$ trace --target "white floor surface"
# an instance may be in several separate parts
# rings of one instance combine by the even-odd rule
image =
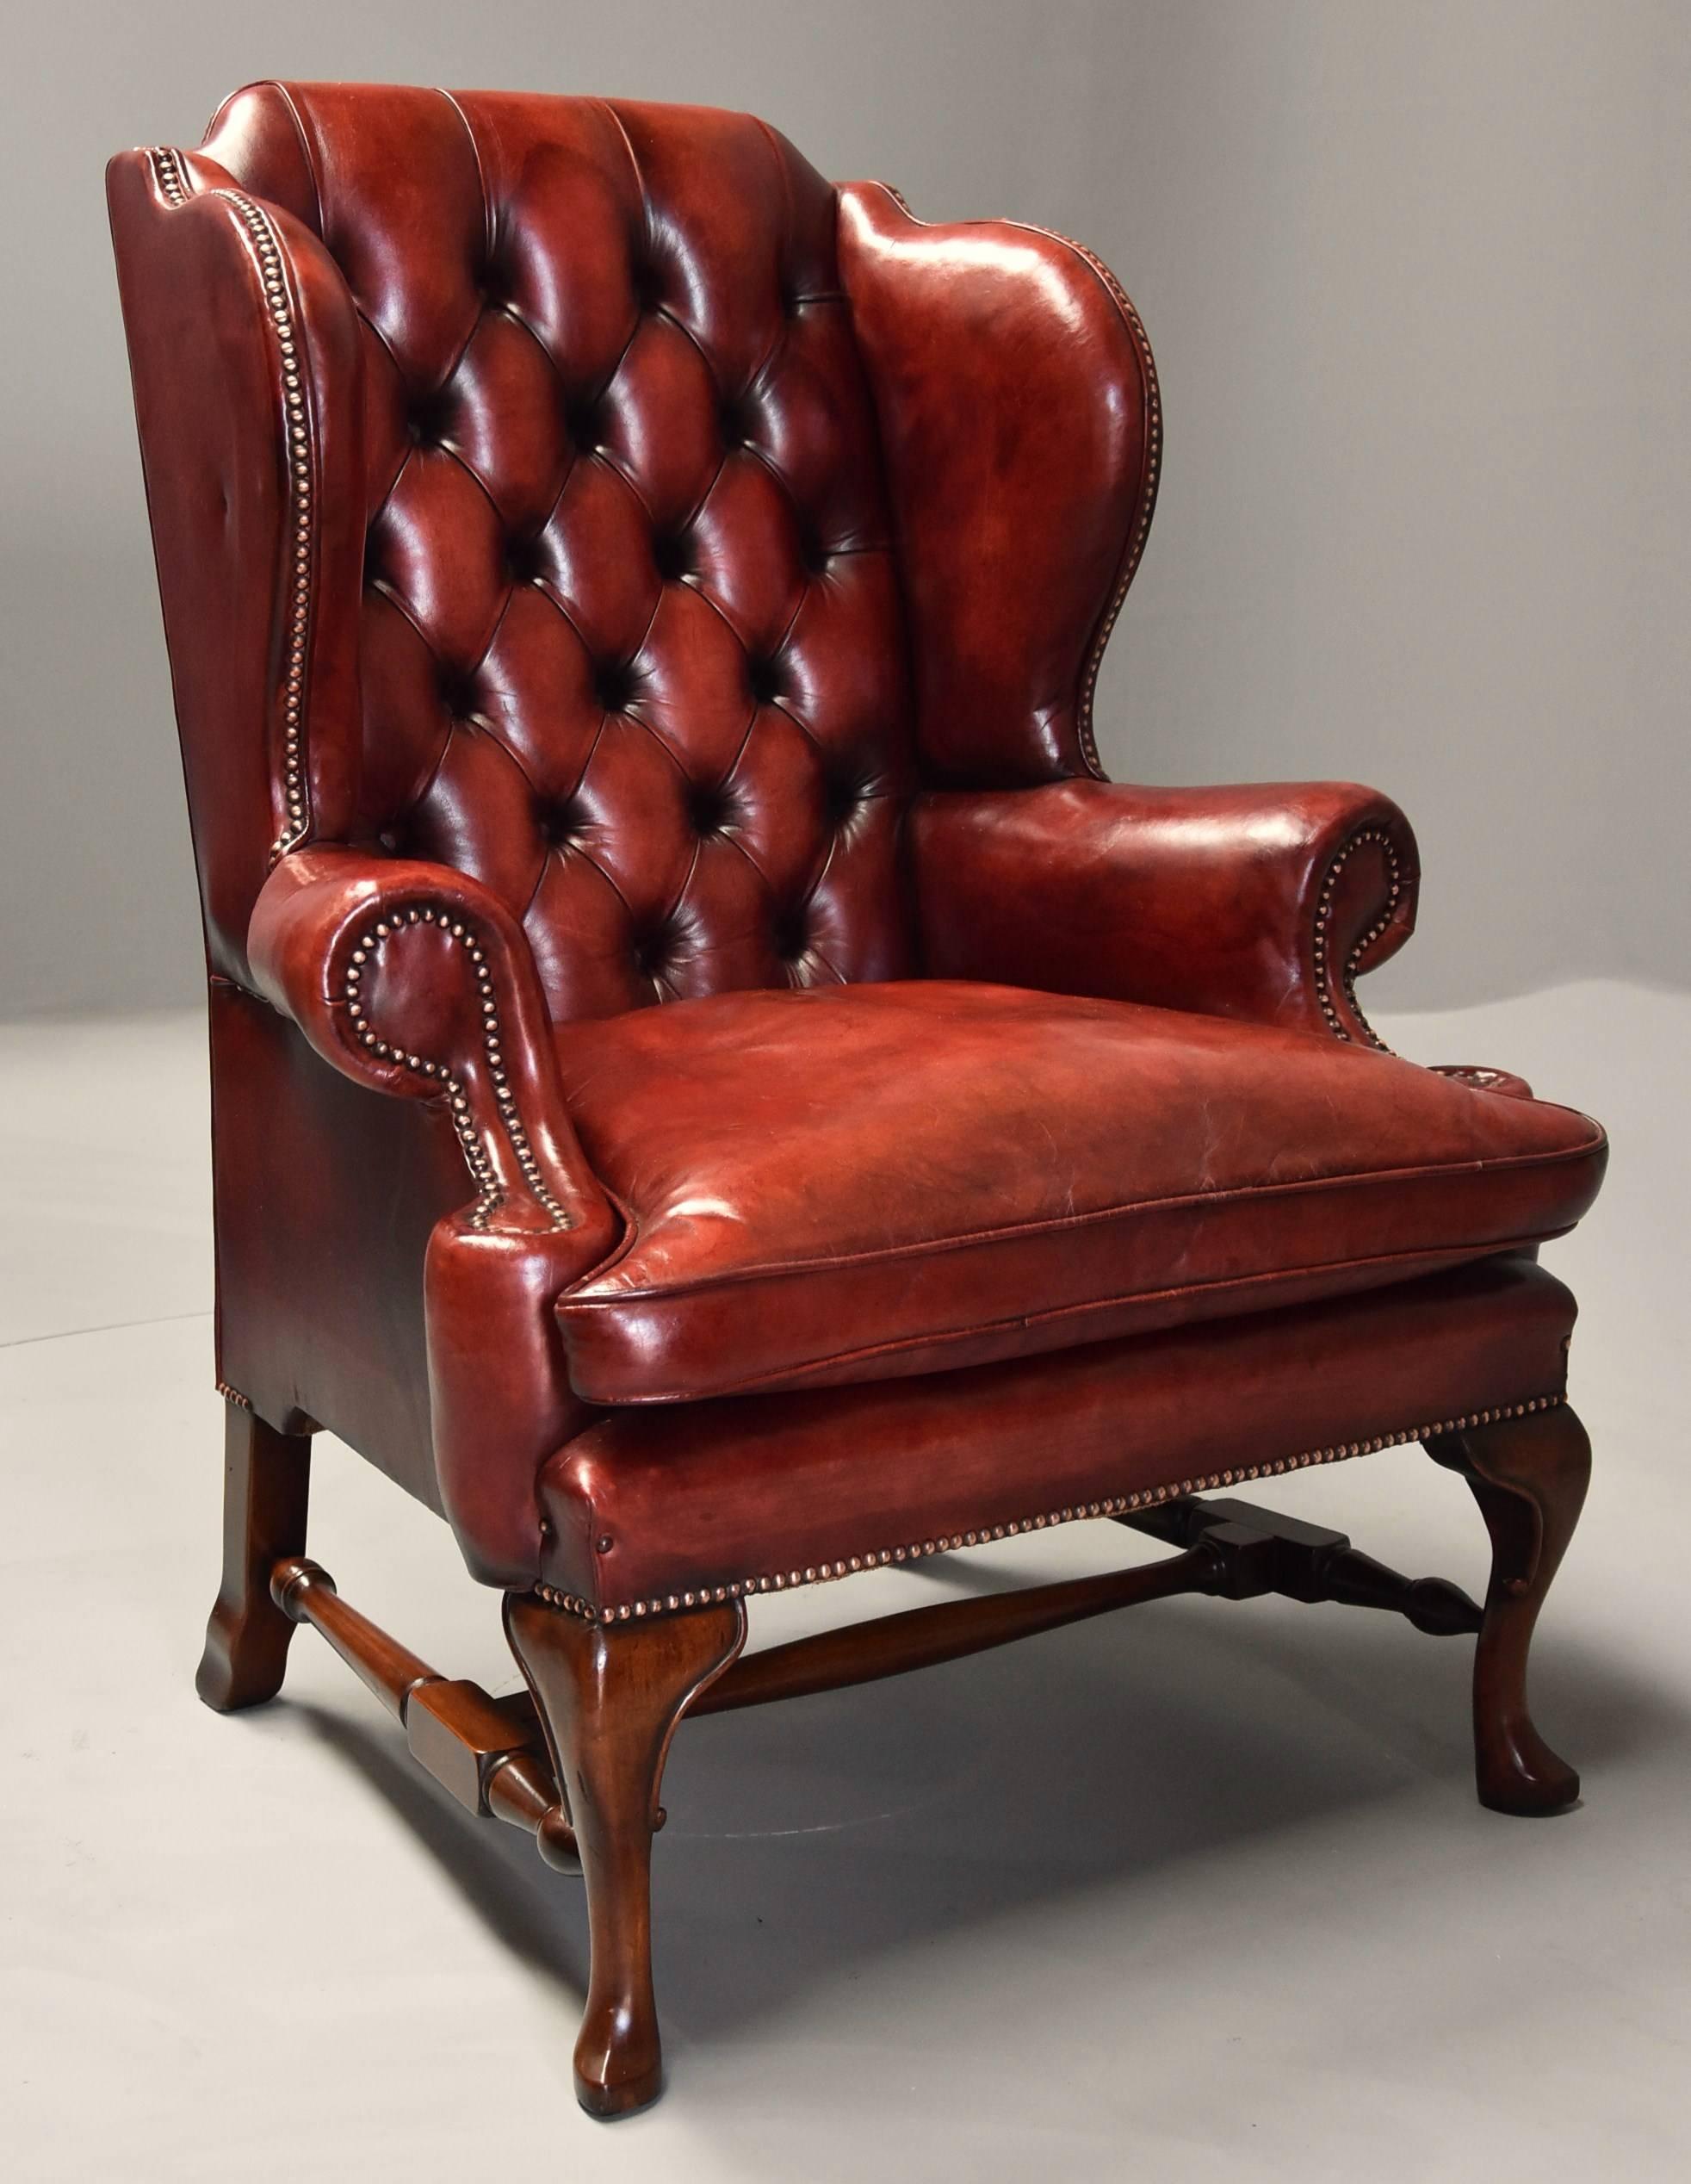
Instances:
[[[0,1262],[0,2170],[18,2180],[413,2179],[774,2180],[1682,2180],[1691,2174],[1691,1494],[1686,1483],[1688,999],[1592,983],[1382,1029],[1418,1059],[1499,1062],[1606,1120],[1615,1143],[1607,1189],[1580,1234],[1546,1256],[1583,1297],[1572,1391],[1597,1451],[1594,1492],[1535,1647],[1535,1713],[1586,1780],[1583,1807],[1551,1823],[1483,1813],[1470,1793],[1465,1641],[1423,1639],[1395,1618],[1284,1603],[1161,1603],[901,1681],[696,1723],[677,1739],[656,1864],[657,1967],[670,2089],[648,2114],[606,2129],[576,2111],[568,2069],[586,1956],[580,1885],[547,1871],[524,1837],[464,1815],[411,1766],[394,1727],[312,1633],[300,1634],[281,1701],[226,1720],[197,1704],[191,1679],[216,1574],[221,1406],[212,1388],[203,1030],[189,1016],[0,1027],[5,1219]],[[312,1546],[349,1596],[444,1671],[514,1689],[492,1597],[468,1582],[445,1528],[331,1442],[314,1471]],[[1275,1483],[1260,1498],[1339,1527],[1397,1567],[1483,1585],[1483,1533],[1460,1484],[1408,1449]],[[1158,1551],[1110,1526],[1087,1526],[759,1606],[754,1638]]]

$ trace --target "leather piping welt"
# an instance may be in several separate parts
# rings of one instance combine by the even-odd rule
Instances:
[[[311,612],[312,568],[314,530],[310,429],[295,334],[294,314],[285,277],[283,251],[270,219],[251,198],[229,189],[205,192],[233,206],[252,248],[280,357],[288,493],[290,568],[282,698],[284,826],[268,850],[271,866],[307,838],[312,827],[304,750],[304,717]],[[179,152],[161,146],[150,153],[161,192],[173,208],[186,206],[192,194]]]
[[[464,1083],[448,1066],[390,1044],[375,1033],[361,991],[365,966],[379,954],[381,945],[399,927],[420,924],[437,925],[444,938],[465,948],[475,979],[487,1069],[503,1127],[530,1194],[550,1218],[553,1227],[562,1232],[573,1226],[570,1217],[548,1186],[523,1125],[505,1064],[493,975],[486,952],[468,927],[428,905],[391,913],[371,928],[355,947],[346,971],[344,990],[349,1014],[360,1044],[377,1056],[439,1083],[447,1098],[454,1126],[479,1195],[469,1225],[485,1232],[505,1194],[474,1118],[472,1103]]]
[[[620,1622],[839,1579],[865,1571],[990,1543],[1076,1520],[1113,1517],[1180,1497],[1305,1468],[1559,1407],[1566,1399],[1555,1393],[1253,1465],[1241,1466],[1123,1496],[1113,1496],[1020,1520],[768,1575],[753,1576],[725,1585],[704,1586],[632,1602],[600,1606],[542,1582],[533,1591],[548,1604],[591,1622]]]
[[[1341,973],[1342,995],[1368,1043],[1383,1052],[1392,1052],[1371,1027],[1358,1002],[1355,988],[1363,955],[1389,928],[1403,890],[1402,865],[1386,829],[1373,825],[1356,831],[1337,853],[1324,878],[1316,915],[1313,948],[1316,989],[1320,1006],[1330,1029],[1337,1038],[1353,1044],[1353,1035],[1345,1023],[1329,990],[1329,933],[1338,880],[1347,862],[1360,848],[1372,845],[1380,847],[1387,866],[1389,881],[1386,904],[1378,919],[1360,936],[1349,953]]]

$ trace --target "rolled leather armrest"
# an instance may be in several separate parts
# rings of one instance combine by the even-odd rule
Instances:
[[[562,1289],[601,1259],[620,1235],[620,1220],[588,1166],[563,1104],[548,1013],[525,934],[485,887],[461,872],[426,861],[386,858],[345,846],[313,845],[281,858],[256,902],[246,952],[256,983],[326,1060],[354,1080],[384,1094],[439,1102],[451,1117],[474,1195],[434,1225],[423,1269],[433,1453],[441,1501],[474,1573],[489,1584],[526,1584],[538,1567],[541,1536],[533,1482],[540,1465],[579,1423],[552,1303]]]
[[[386,1094],[442,1101],[449,1108],[476,1194],[462,1219],[473,1231],[572,1232],[571,1262],[589,1265],[614,1242],[620,1224],[579,1146],[561,1099],[549,1018],[525,934],[486,888],[461,872],[425,861],[380,857],[349,847],[316,844],[281,859],[257,899],[249,936],[248,957],[259,990],[295,1022],[315,1050],[351,1078]]]
[[[1354,997],[1355,977],[1391,956],[1413,930],[1419,873],[1415,836],[1397,805],[1375,791],[1344,782],[1166,789],[1073,779],[1023,791],[929,794],[913,813],[914,866],[926,971],[934,977],[969,978],[1168,1007],[1314,1031],[1378,1045]]]

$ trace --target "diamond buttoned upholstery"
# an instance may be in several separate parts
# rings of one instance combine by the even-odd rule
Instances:
[[[290,214],[324,244],[357,312],[365,549],[359,630],[362,723],[350,835],[474,874],[521,922],[559,1020],[734,988],[889,977],[911,968],[910,916],[896,862],[899,820],[913,785],[907,651],[873,412],[835,259],[833,190],[773,131],[751,117],[572,99],[258,85],[226,105],[196,159]]]

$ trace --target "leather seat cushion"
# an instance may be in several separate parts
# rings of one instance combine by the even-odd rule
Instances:
[[[970,983],[926,980],[786,992],[743,991],[567,1027],[558,1036],[567,1097],[588,1158],[623,1211],[627,1231],[617,1250],[558,1304],[574,1387],[594,1404],[638,1404],[934,1371],[1369,1287],[1561,1233],[1583,1213],[1600,1184],[1607,1146],[1598,1126],[1570,1110],[1470,1087],[1384,1053],[1323,1037],[1172,1011]]]

